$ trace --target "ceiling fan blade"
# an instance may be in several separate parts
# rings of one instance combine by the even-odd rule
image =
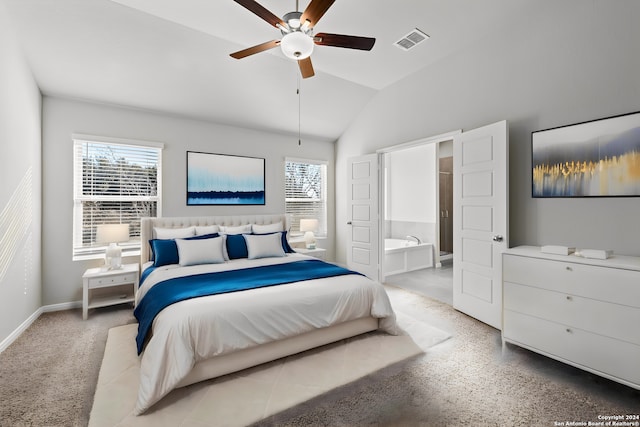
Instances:
[[[375,43],[376,39],[374,38],[355,36],[324,33],[319,33],[314,36],[314,44],[321,45],[363,50],[368,51],[372,49]]]
[[[299,21],[303,24],[306,20],[310,21],[309,27],[313,28],[320,19],[336,0],[312,0],[303,13]]]
[[[298,60],[299,67],[303,78],[307,78],[311,77],[315,75],[310,56],[306,58],[301,60]]]
[[[239,59],[274,48],[280,44],[280,40],[272,40],[243,50],[230,54],[230,56],[236,59]]]
[[[233,0],[267,22],[274,27],[278,28],[278,24],[284,27],[285,23],[278,17],[268,10],[253,0]]]

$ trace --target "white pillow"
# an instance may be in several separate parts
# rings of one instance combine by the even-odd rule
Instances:
[[[282,244],[282,233],[273,233],[275,234],[257,235],[243,235],[247,244],[248,256],[249,259],[253,259],[271,257],[284,257],[285,253]]]
[[[247,225],[235,226],[220,226],[220,230],[222,233],[235,235],[236,234],[240,234],[251,233],[252,231],[252,225],[250,224],[245,224]]]
[[[264,225],[254,224],[252,225],[252,229],[253,233],[258,234],[264,234],[276,232],[280,232],[284,231],[282,221],[279,221],[281,222],[270,224]]]
[[[183,228],[164,228],[154,227],[154,231],[156,239],[171,239],[191,237],[195,235],[195,226]]]
[[[179,266],[185,266],[203,264],[223,263],[225,261],[223,253],[223,240],[220,236],[216,238],[200,239],[190,240],[176,239],[176,244],[178,249],[179,259]]]
[[[220,227],[217,225],[212,225],[208,226],[195,226],[195,235],[200,236],[198,235],[203,235],[217,233],[220,231]]]

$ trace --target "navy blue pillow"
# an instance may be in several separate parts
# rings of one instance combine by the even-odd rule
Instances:
[[[242,234],[235,235],[226,235],[226,243],[229,259],[248,258],[248,251],[247,247],[246,242]]]
[[[154,262],[153,266],[156,267],[172,264],[179,264],[179,256],[177,246],[174,239],[154,239],[149,241],[152,253],[152,259]],[[219,233],[212,233],[214,234],[209,234],[185,238],[185,240],[198,240],[219,237]]]
[[[177,247],[174,239],[154,239],[149,241],[153,255],[154,267],[172,264],[178,264],[179,262]]]
[[[282,233],[282,242],[285,253],[295,253],[294,249],[289,245],[287,237],[287,231],[286,231]]]

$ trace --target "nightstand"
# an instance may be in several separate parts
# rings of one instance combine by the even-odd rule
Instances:
[[[325,258],[326,253],[326,249],[320,248],[311,249],[301,248],[292,248],[298,253],[299,253],[310,256],[320,259],[324,260]]]
[[[109,306],[119,304],[133,302],[139,285],[139,268],[138,264],[123,264],[121,269],[108,270],[104,268],[93,268],[86,270],[83,276],[83,319],[86,320],[88,316],[88,309],[93,308]],[[100,295],[92,296],[92,290],[103,289],[114,288],[112,293]]]

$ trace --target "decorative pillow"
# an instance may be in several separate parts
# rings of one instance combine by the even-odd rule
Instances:
[[[183,228],[164,228],[154,227],[154,233],[156,239],[168,239],[185,238],[190,237],[195,235],[195,226]]]
[[[288,236],[287,238],[288,232],[287,233],[286,231],[282,233],[282,240],[283,250],[287,253],[295,253],[295,251],[290,245],[288,241]]]
[[[266,225],[254,224],[252,226],[252,230],[254,234],[264,234],[276,232],[280,232],[284,231],[283,224],[281,220],[280,222]]]
[[[154,261],[153,266],[156,267],[172,264],[178,264],[179,260],[176,243],[174,239],[154,239],[149,241]]]
[[[287,235],[288,237],[288,232],[284,231],[286,232],[270,233],[265,233],[268,234],[281,234],[282,236],[281,241],[282,239],[282,247],[285,253],[295,253],[295,252],[291,246],[289,245]]]
[[[153,265],[155,267],[172,264],[179,264],[179,259],[178,248],[174,239],[154,239],[149,241],[152,255]],[[221,235],[215,233],[199,236],[195,236],[184,239],[186,240],[198,240],[215,238]]]
[[[179,257],[179,265],[184,266],[204,264],[224,263],[224,259],[222,247],[223,240],[220,236],[216,238],[200,239],[176,239],[175,242],[177,246]]]
[[[247,233],[247,234],[252,232],[252,225],[250,224],[245,224],[247,225],[235,226],[220,226],[220,232],[224,233],[228,235],[244,234]]]
[[[226,245],[228,258],[231,259],[247,258],[248,256],[247,244],[242,234],[231,234],[226,236]]]
[[[200,235],[205,235],[214,233],[218,233],[220,231],[220,227],[217,225],[211,225],[209,226],[195,226],[195,235],[199,236]]]
[[[246,242],[248,253],[248,259],[254,259],[272,257],[284,257],[285,253],[282,244],[282,233],[274,233],[270,234],[263,234],[243,235]]]

